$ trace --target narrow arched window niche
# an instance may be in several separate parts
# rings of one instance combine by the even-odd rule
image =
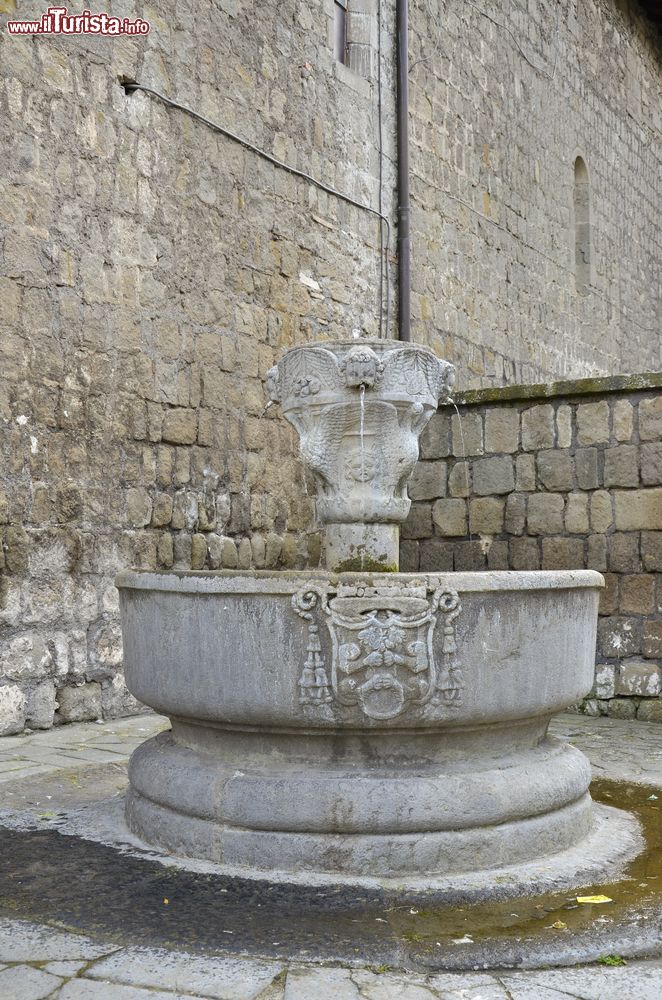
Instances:
[[[577,156],[574,165],[574,189],[573,193],[574,207],[574,245],[575,279],[576,291],[583,296],[589,293],[591,280],[591,253],[592,249],[590,211],[590,190],[588,170],[585,161],[581,156]]]

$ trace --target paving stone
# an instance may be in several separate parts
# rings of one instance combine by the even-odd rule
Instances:
[[[217,1000],[254,1000],[273,980],[283,970],[281,964],[257,962],[246,959],[200,957],[157,949],[132,948],[120,951],[94,965],[86,974],[89,978],[109,980],[127,985],[196,993]]]
[[[300,968],[293,968],[288,973],[285,987],[284,1000],[361,1000],[358,988],[351,978],[350,970],[335,968],[305,969]]]
[[[70,981],[63,986],[57,996],[57,1000],[205,1000],[205,998],[195,994],[189,993],[185,994],[152,990],[123,985],[119,985],[109,982],[100,982],[85,978],[77,978]]]
[[[41,962],[57,960],[91,960],[107,955],[116,948],[111,943],[98,944],[85,937],[52,930],[30,922],[19,920],[0,919],[0,961],[9,962]]]
[[[662,963],[656,961],[649,963],[631,963],[626,966],[609,968],[596,965],[579,968],[567,968],[545,972],[505,974],[500,978],[515,1000],[542,1000],[543,994],[534,992],[538,989],[550,989],[558,992],[559,996],[579,997],[583,1000],[658,1000],[662,994]],[[530,990],[528,994],[520,991],[526,988]]]
[[[41,970],[26,965],[18,965],[0,971],[0,996],[5,1000],[42,1000],[51,995],[56,988],[62,983],[62,979]]]
[[[453,973],[444,973],[429,977],[428,983],[432,990],[440,995],[440,1000],[508,1000],[508,994],[505,988],[491,975],[470,973],[460,975]]]
[[[364,970],[357,970],[352,972],[352,979],[359,989],[361,1000],[436,1000],[434,993],[421,982],[412,981],[415,977],[406,977],[387,973],[377,974]]]
[[[69,978],[74,976],[89,963],[85,961],[52,961],[43,966],[44,970],[58,976],[65,978]]]

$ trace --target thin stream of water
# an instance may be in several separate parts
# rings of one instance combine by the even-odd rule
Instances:
[[[454,408],[457,415],[459,428],[462,454],[462,459],[464,471],[466,495],[468,500],[470,493],[468,466],[466,459],[466,448],[461,417],[457,404],[449,397],[448,401]],[[467,502],[468,529],[469,533],[469,540],[472,541],[471,516],[471,505]]]
[[[365,411],[365,384],[362,383],[359,388],[360,409],[359,430],[360,456],[360,466],[361,486],[363,492],[365,488],[365,475],[364,452],[364,433]],[[365,546],[362,546],[360,551],[361,569],[364,569]]]

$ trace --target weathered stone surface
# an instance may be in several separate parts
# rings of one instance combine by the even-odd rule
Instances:
[[[57,693],[58,713],[58,720],[64,722],[78,722],[94,720],[100,718],[102,714],[101,687],[98,682],[90,682],[78,686],[70,685],[59,689]]]
[[[590,523],[592,531],[599,533],[606,533],[613,523],[612,500],[612,495],[608,492],[603,490],[599,490],[592,494],[590,501]]]
[[[579,448],[575,454],[575,469],[577,482],[577,486],[581,489],[588,490],[596,489],[600,484],[600,480],[598,468],[598,452],[596,448]]]
[[[556,443],[558,448],[563,449],[571,448],[572,440],[572,407],[568,405],[562,405],[557,408],[556,416],[557,434]]]
[[[603,535],[590,535],[588,539],[587,550],[587,560],[586,567],[597,571],[603,573],[607,570],[607,537]]]
[[[515,408],[509,408],[497,409],[488,409],[485,415],[485,451],[497,453],[513,453],[518,450],[519,442],[519,411]]]
[[[523,534],[526,522],[526,498],[523,494],[512,493],[506,498],[504,527],[506,532],[510,535],[518,536]]]
[[[641,553],[644,569],[647,571],[662,571],[662,532],[656,531],[642,531],[641,536]]]
[[[657,666],[645,661],[630,661],[619,666],[616,688],[616,694],[646,697],[658,697],[661,691],[660,682],[660,670]]]
[[[0,685],[0,736],[11,735],[22,731],[25,725],[27,699],[21,688],[14,684]]]
[[[538,478],[545,489],[552,492],[572,490],[573,486],[573,460],[569,452],[558,450],[539,451],[537,458],[537,464]]]
[[[534,451],[554,447],[554,411],[552,406],[548,404],[541,404],[523,410],[521,417],[522,435],[522,448],[526,451]]]
[[[609,439],[609,403],[604,400],[593,403],[581,403],[577,409],[577,445],[589,445],[606,443]]]
[[[120,951],[94,964],[87,974],[88,978],[150,989],[157,989],[203,996],[216,1000],[256,1000],[273,981],[283,968],[281,964],[256,961],[246,958],[224,958],[202,957],[159,949],[128,948]]]
[[[540,569],[541,563],[541,557],[539,545],[537,539],[533,538],[514,538],[510,540],[509,546],[511,565],[513,570],[536,570]]]
[[[641,480],[644,485],[657,485],[662,483],[662,443],[656,442],[642,445],[640,450],[641,470]]]
[[[662,723],[662,699],[641,701],[637,710],[637,719],[644,721]]]
[[[584,543],[582,539],[558,537],[552,538],[547,537],[542,539],[542,568],[551,570],[572,569],[583,569],[585,564],[584,553]]]
[[[483,434],[483,423],[481,414],[471,410],[465,410],[460,416],[456,414],[451,417],[452,455],[462,459],[468,456],[482,455],[484,451]]]
[[[614,403],[612,419],[614,439],[619,442],[628,442],[632,439],[634,407],[627,399],[621,399]]]
[[[473,492],[481,496],[492,494],[503,494],[511,492],[515,487],[515,483],[512,458],[507,455],[476,459],[473,463]]]
[[[622,445],[612,448],[607,448],[604,453],[604,486],[638,487],[639,483],[639,451],[637,447],[632,445]]]
[[[527,528],[530,535],[547,535],[558,534],[563,531],[563,522],[564,500],[561,494],[534,494],[528,497],[527,506]]]
[[[166,410],[163,418],[162,433],[163,440],[170,443],[184,445],[191,445],[195,443],[197,436],[197,429],[198,423],[196,410],[181,408],[173,408]]]
[[[613,718],[624,719],[632,719],[636,717],[637,712],[635,702],[628,697],[615,697],[608,702],[608,715]]]
[[[163,527],[169,524],[172,517],[173,507],[173,499],[169,494],[163,493],[158,493],[155,497],[153,503],[152,518],[151,522],[153,527]]]
[[[416,569],[425,572],[451,572],[454,567],[453,557],[454,553],[453,543],[441,538],[431,538],[418,543],[419,560]]]
[[[500,534],[504,525],[504,510],[505,504],[504,500],[493,497],[480,497],[469,502],[469,523],[472,534],[491,535]]]
[[[565,514],[565,527],[568,532],[572,534],[586,534],[589,530],[588,501],[588,495],[581,493],[570,493],[566,499]]]
[[[442,461],[428,461],[418,463],[408,484],[408,494],[412,500],[420,500],[437,499],[446,495],[446,463]]]
[[[472,481],[470,469],[470,463],[461,461],[454,464],[448,478],[448,494],[452,497],[468,497],[471,492],[471,485]]]
[[[432,505],[424,503],[413,503],[406,521],[402,524],[400,533],[402,539],[410,539],[427,538],[431,536],[433,531],[432,522]]]
[[[446,458],[450,453],[450,415],[445,412],[437,412],[432,417],[428,424],[424,429],[419,440],[420,458],[424,460]]]
[[[646,490],[614,491],[615,515],[615,523],[617,530],[627,531],[634,530],[657,530],[662,529],[662,488],[653,488]]]
[[[601,699],[609,699],[615,696],[616,690],[616,667],[612,664],[598,662],[596,666],[595,680],[593,692],[596,698]]]
[[[624,533],[616,533],[608,537],[608,564],[610,572],[629,573],[638,573],[641,567],[639,552],[639,535],[635,533],[630,534]]]
[[[516,489],[525,492],[536,490],[536,481],[535,458],[533,455],[527,455],[525,454],[516,456]]]
[[[644,615],[651,614],[655,608],[655,580],[653,576],[648,574],[625,575],[621,581],[621,609],[627,613],[635,613]]]
[[[143,527],[149,524],[152,517],[152,502],[146,490],[140,487],[128,490],[127,495],[127,511],[126,516],[128,525],[132,527]]]
[[[598,649],[604,656],[612,658],[622,658],[641,654],[642,638],[642,623],[640,619],[615,615],[611,617],[602,619],[598,623]]]
[[[62,984],[63,979],[36,968],[24,964],[0,970],[0,995],[6,998],[14,998],[14,1000],[44,1000],[48,997]]]
[[[647,618],[644,622],[643,627],[643,636],[642,649],[643,655],[649,658],[662,658],[662,620],[658,619]]]
[[[29,694],[26,706],[26,725],[33,729],[49,729],[53,724],[53,720],[56,708],[56,694],[54,682],[49,679],[38,683]]]
[[[467,503],[461,499],[440,499],[432,506],[432,519],[436,533],[443,536],[461,536],[467,534]]]
[[[658,395],[653,398],[640,400],[639,409],[639,434],[641,441],[660,441],[662,438],[662,395]]]

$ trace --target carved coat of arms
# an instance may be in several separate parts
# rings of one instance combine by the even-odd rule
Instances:
[[[463,685],[462,673],[457,659],[454,623],[462,608],[456,591],[440,588],[429,594],[425,582],[403,585],[387,584],[376,587],[358,582],[354,584],[340,584],[332,590],[314,585],[303,588],[292,599],[294,610],[309,623],[307,655],[299,682],[299,701],[307,711],[328,713],[330,705],[352,707],[371,720],[391,720],[413,709],[422,717],[436,718],[461,705]],[[325,621],[330,639],[330,657],[325,657],[320,637],[318,617]],[[443,630],[440,662],[436,662],[433,646],[433,635],[438,622]]]

